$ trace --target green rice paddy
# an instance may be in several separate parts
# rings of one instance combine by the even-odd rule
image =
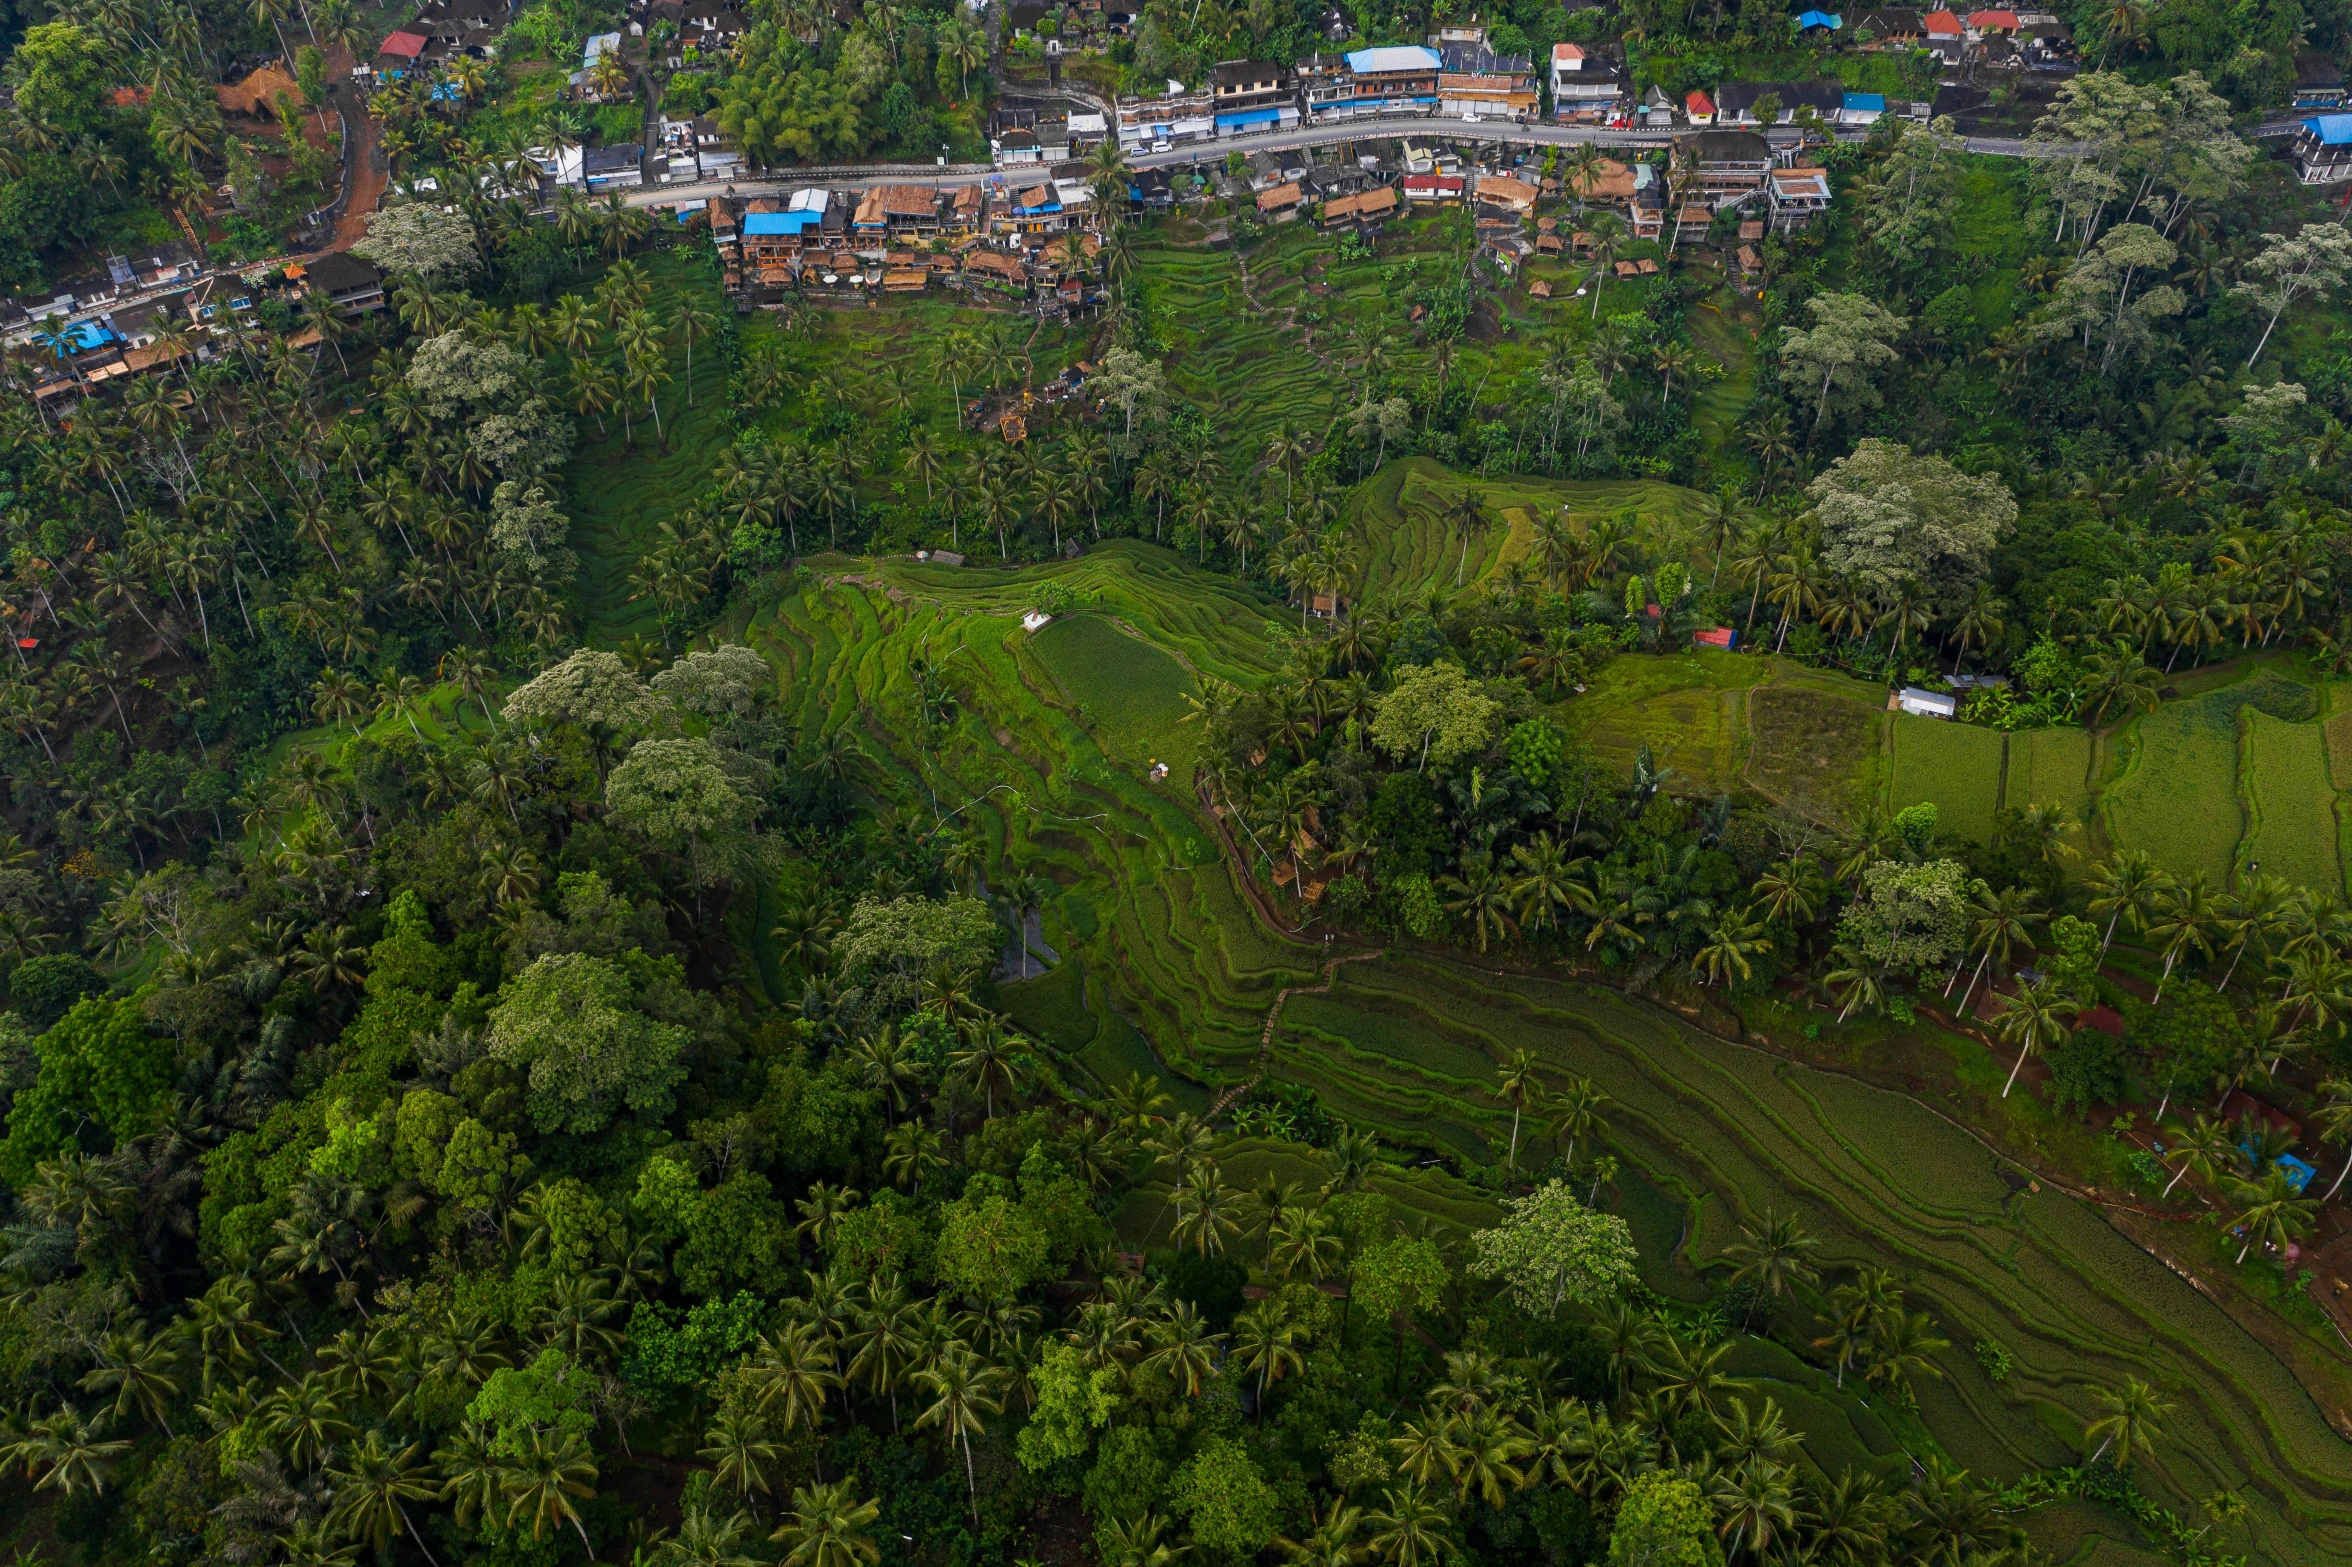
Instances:
[[[1181,701],[1195,670],[1253,684],[1266,679],[1279,608],[1147,544],[1119,541],[1068,564],[1001,572],[825,558],[729,629],[778,662],[785,706],[805,734],[854,723],[884,767],[881,789],[925,818],[976,824],[1017,864],[1058,883],[1045,923],[1063,963],[1034,980],[998,986],[995,1003],[1097,1080],[1159,1074],[1192,1109],[1258,1073],[1313,1086],[1332,1110],[1378,1130],[1401,1155],[1493,1162],[1510,1122],[1490,1091],[1496,1062],[1524,1047],[1554,1076],[1589,1075],[1610,1095],[1608,1149],[1625,1163],[1618,1199],[1635,1229],[1652,1287],[1691,1300],[1740,1226],[1772,1208],[1801,1210],[1832,1263],[1888,1263],[1951,1342],[1913,1417],[1871,1406],[1823,1366],[1765,1343],[1743,1345],[1741,1369],[1790,1410],[1824,1452],[1855,1462],[1892,1461],[1929,1443],[1996,1481],[2070,1458],[2093,1390],[2133,1373],[2153,1378],[2174,1408],[2145,1485],[2182,1512],[2221,1487],[2247,1496],[2256,1560],[2291,1567],[2352,1555],[2352,1452],[2287,1368],[2210,1301],[2077,1201],[2054,1192],[2014,1195],[1991,1152],[1916,1100],[1717,1040],[1650,1006],[1599,987],[1483,970],[1466,957],[1397,953],[1339,967],[1327,994],[1293,994],[1260,1055],[1267,1013],[1283,987],[1314,986],[1341,946],[1290,936],[1260,916],[1205,816],[1178,786],[1150,784],[1141,763],[1182,743]],[[1759,658],[1620,659],[1591,692],[1596,737],[1637,733],[1642,709],[1703,699],[1748,749],[1734,770],[1826,808],[1852,808],[1890,777],[1896,794],[1940,765],[1973,766],[1999,789],[1999,741],[1944,726],[1897,725],[1888,770],[1887,717],[1862,688]],[[1492,1222],[1489,1198],[1441,1169],[1398,1167],[1374,1179],[1408,1218],[1456,1231]],[[2027,1520],[2044,1548],[2121,1565],[2146,1543],[2104,1511],[2048,1508]],[[1302,1148],[1245,1140],[1223,1161],[1228,1180],[1322,1178]],[[950,723],[923,728],[907,668],[917,651],[950,677],[960,700]],[[2315,725],[2274,743],[2263,720],[2254,765],[2258,795],[2273,752],[2324,769],[2324,737]],[[2064,747],[2011,736],[2011,778],[2069,766]],[[1052,582],[1086,607],[1033,635],[1018,620]],[[2018,1370],[1999,1386],[1986,1382],[1967,1347],[1987,1337],[2010,1350]],[[1149,1191],[1115,1218],[1131,1244],[1165,1220]],[[1532,1124],[1522,1134],[1527,1158],[1553,1154]]]
[[[1893,759],[1889,805],[1896,810],[1921,801],[1937,806],[1939,830],[1980,843],[1989,839],[2002,798],[2007,736],[1992,729],[1896,713],[1887,720]]]

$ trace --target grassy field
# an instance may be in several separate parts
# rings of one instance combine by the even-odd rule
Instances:
[[[1101,615],[1081,614],[1058,619],[1037,634],[1030,645],[1077,707],[1078,716],[1112,755],[1137,768],[1164,761],[1175,778],[1189,778],[1198,744],[1197,729],[1183,725],[1189,710],[1184,698],[1198,687],[1176,658]]]
[[[1629,772],[1640,747],[1647,743],[1657,764],[1674,771],[1668,786],[1681,793],[1721,792],[1738,789],[1749,749],[1745,712],[1751,690],[1773,672],[1767,660],[1711,650],[1691,650],[1670,658],[1619,658],[1606,665],[1592,679],[1586,692],[1565,707],[1568,725],[1601,756]]]
[[[1805,671],[1754,690],[1746,708],[1753,739],[1746,770],[1747,783],[1769,799],[1830,826],[1848,825],[1873,800],[1879,787],[1885,712],[1863,698],[1867,687]]]
[[[2260,866],[2263,873],[2280,875],[2315,890],[2340,894],[2344,886],[2338,827],[2329,770],[2326,733],[2317,722],[2288,723],[2250,707],[2241,710],[2246,728],[2243,783],[2250,826],[2237,856],[2241,867]]]
[[[2089,773],[2093,752],[2092,738],[2085,730],[2068,728],[2016,732],[2009,737],[2005,803],[2019,810],[2030,804],[2064,804],[2079,822],[2090,799]]]
[[[2237,847],[2249,824],[2238,786],[2242,710],[2300,722],[2317,716],[2319,694],[2265,662],[2209,670],[2182,696],[2125,725],[2108,741],[2107,775],[2098,798],[2102,824],[2110,842],[2146,849],[2175,874],[2201,870],[2220,885],[2239,860]],[[2290,831],[2283,819],[2273,830]]]
[[[1996,730],[1895,713],[1888,722],[1893,763],[1888,808],[1893,811],[1921,801],[1937,806],[1939,830],[1981,843],[1989,838],[2002,801],[2007,737]]]

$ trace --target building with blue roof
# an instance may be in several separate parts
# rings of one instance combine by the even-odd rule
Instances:
[[[1886,113],[1886,100],[1883,94],[1847,92],[1842,95],[1839,123],[1845,125],[1871,125]]]
[[[2301,122],[2291,153],[2300,180],[2307,185],[2332,184],[2352,179],[2352,113],[2313,116]]]
[[[747,213],[742,220],[741,232],[747,238],[800,238],[822,228],[823,210],[796,210],[781,212]]]
[[[1800,31],[1808,31],[1819,29],[1835,32],[1842,24],[1842,16],[1809,9],[1797,18],[1797,25]]]

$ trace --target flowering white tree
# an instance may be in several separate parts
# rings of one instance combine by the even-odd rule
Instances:
[[[1560,1180],[1552,1180],[1528,1196],[1506,1202],[1507,1216],[1499,1226],[1473,1234],[1471,1276],[1502,1281],[1516,1303],[1532,1314],[1549,1316],[1566,1300],[1588,1306],[1604,1301],[1636,1282],[1636,1249],[1624,1219],[1587,1209]]]

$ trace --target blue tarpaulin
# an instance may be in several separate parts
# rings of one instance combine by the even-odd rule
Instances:
[[[115,334],[98,321],[87,320],[64,327],[50,336],[53,355],[61,358],[73,353],[89,352],[115,341]]]

